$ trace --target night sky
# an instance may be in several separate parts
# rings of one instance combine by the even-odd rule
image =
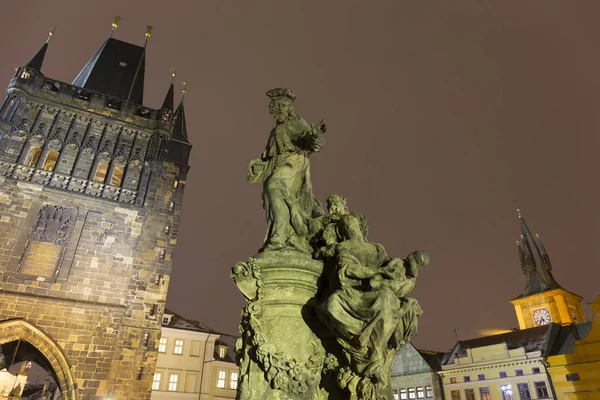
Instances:
[[[217,331],[236,333],[243,300],[229,277],[229,268],[255,254],[264,237],[265,223],[261,202],[261,185],[246,183],[246,163],[261,153],[274,122],[268,114],[266,91],[275,87],[290,87],[298,96],[296,111],[311,123],[325,117],[328,126],[325,149],[310,160],[314,191],[322,201],[332,192],[347,196],[349,207],[369,217],[371,240],[384,244],[389,254],[403,257],[413,250],[428,250],[432,263],[422,271],[413,294],[425,309],[414,344],[425,349],[447,350],[455,343],[454,327],[462,340],[478,336],[483,329],[508,329],[519,326],[510,300],[524,289],[515,243],[521,233],[513,200],[517,200],[532,231],[540,234],[553,262],[555,279],[565,288],[582,296],[587,304],[600,294],[598,256],[596,250],[600,240],[599,196],[600,68],[600,1],[557,2],[456,1],[446,2],[332,0],[328,1],[99,1],[56,1],[2,2],[0,9],[0,81],[6,87],[16,67],[27,62],[45,41],[49,27],[57,27],[43,67],[44,75],[70,83],[108,34],[115,14],[123,17],[114,38],[142,45],[146,24],[154,26],[147,53],[145,106],[159,108],[169,85],[171,68],[177,68],[177,82],[188,81],[186,105],[189,138],[194,146],[167,306],[184,316],[200,320]]]

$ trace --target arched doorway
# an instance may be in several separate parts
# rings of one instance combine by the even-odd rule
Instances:
[[[53,378],[60,388],[64,400],[77,400],[75,384],[68,362],[59,346],[46,334],[30,323],[22,319],[12,319],[10,320],[0,321],[0,370],[11,363],[15,364],[24,361],[33,361],[47,371]]]

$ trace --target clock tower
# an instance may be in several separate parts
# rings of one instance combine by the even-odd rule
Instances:
[[[511,301],[515,308],[520,329],[525,329],[548,324],[552,322],[563,325],[586,322],[586,318],[581,305],[581,297],[562,288],[552,275],[552,266],[547,252],[538,234],[534,239],[524,219],[518,209],[521,232],[521,242],[517,241],[518,254],[521,267],[526,283],[523,293]]]

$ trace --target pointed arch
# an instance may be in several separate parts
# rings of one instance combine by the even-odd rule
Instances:
[[[32,346],[45,357],[53,371],[62,394],[63,398],[67,400],[73,400],[77,399],[75,381],[69,364],[61,348],[47,335],[41,330],[32,324],[23,319],[9,319],[11,320],[0,321],[0,346],[17,341],[24,341]]]

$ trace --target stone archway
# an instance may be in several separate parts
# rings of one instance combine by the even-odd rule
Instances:
[[[43,361],[35,360],[38,364],[47,364],[43,366],[52,370],[48,372],[53,374],[61,391],[63,399],[68,400],[77,400],[75,382],[68,362],[61,349],[51,338],[38,328],[32,324],[22,319],[12,319],[10,320],[0,321],[0,347],[7,344],[20,341],[25,343],[35,349],[43,357]],[[16,363],[24,360],[15,360]]]

